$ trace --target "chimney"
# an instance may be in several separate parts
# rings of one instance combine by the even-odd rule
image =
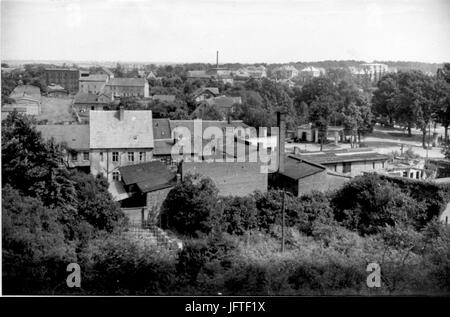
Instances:
[[[119,119],[121,122],[124,118],[124,108],[125,107],[121,106],[119,108]]]
[[[286,124],[285,119],[285,113],[283,112],[278,111],[277,114],[277,127],[279,128],[278,143],[278,172],[284,172],[284,167],[285,145]]]
[[[220,67],[219,66],[219,51],[217,51],[216,54],[216,68]]]

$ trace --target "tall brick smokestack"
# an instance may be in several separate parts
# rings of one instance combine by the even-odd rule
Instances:
[[[216,54],[216,68],[220,67],[219,66],[219,51],[217,51]]]
[[[279,128],[278,143],[278,172],[284,172],[284,167],[285,145],[286,126],[285,117],[285,113],[283,112],[278,111],[277,114],[277,127]]]

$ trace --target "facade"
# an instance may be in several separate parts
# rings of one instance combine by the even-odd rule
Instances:
[[[145,98],[149,97],[149,86],[148,81],[144,78],[113,78],[107,83],[106,83],[104,92],[108,94],[112,94],[115,98],[126,97],[138,97]]]
[[[317,152],[311,152],[294,155],[292,157],[300,159],[304,159],[311,162],[325,166],[329,171],[346,175],[353,176],[361,175],[366,172],[373,172],[384,173],[387,166],[388,157],[389,156],[377,153],[370,149],[356,149],[351,150],[344,150]]]
[[[105,106],[108,106],[111,102],[112,98],[104,94],[85,93],[80,91],[75,97],[73,103],[73,109],[81,121],[89,121],[89,110],[103,110]]]
[[[298,76],[299,75],[299,71],[293,66],[289,65],[285,65],[278,67],[273,70],[273,75],[274,75],[276,79],[281,80],[285,79],[283,80],[291,79]]]
[[[311,123],[307,124],[301,125],[297,127],[297,138],[302,142],[312,142],[319,143],[320,141],[319,133],[319,129],[315,128]],[[328,126],[327,131],[327,139],[332,138],[337,145],[339,141],[340,142],[344,141],[345,135],[344,126]]]
[[[104,74],[90,74],[87,76],[81,76],[79,80],[79,86],[80,84],[79,90],[80,92],[96,94],[99,94],[103,92],[105,88],[105,86],[109,79],[108,75]]]
[[[13,99],[15,102],[11,104],[4,104],[2,107],[2,118],[5,118],[9,112],[15,111],[21,112],[28,115],[39,115],[41,111],[41,97],[40,88],[35,86],[29,85],[19,85],[13,90],[9,96],[9,98]]]
[[[72,68],[46,68],[45,71],[44,78],[47,85],[56,84],[62,86],[64,89],[68,90],[70,94],[74,94],[78,92],[79,88],[79,83],[80,73],[78,69]]]
[[[152,160],[154,144],[153,140],[152,119],[152,111],[125,111],[123,108],[118,111],[90,111],[90,138],[91,162],[91,172],[94,176],[98,174],[103,174],[111,184],[120,182],[120,176],[119,167],[147,162]]]
[[[357,67],[350,67],[350,72],[355,76],[368,79],[371,81],[375,82],[379,80],[383,75],[391,71],[388,66],[389,65],[377,63],[363,63],[365,64],[361,64]]]

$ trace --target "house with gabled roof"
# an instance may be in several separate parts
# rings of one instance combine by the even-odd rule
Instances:
[[[200,88],[199,88],[195,91],[192,94],[193,99],[197,102],[200,102],[206,100],[210,98],[216,97],[220,95],[219,90],[217,87],[202,87]]]

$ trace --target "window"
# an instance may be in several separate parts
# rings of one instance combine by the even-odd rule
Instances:
[[[382,168],[386,167],[385,166],[385,162],[382,162]]]
[[[345,163],[343,163],[343,173],[350,173],[351,171],[351,163],[349,162]]]
[[[408,172],[406,171],[403,172],[403,177],[407,177],[408,176]]]
[[[377,168],[376,167],[376,163],[374,162],[371,164],[373,165],[373,169]]]
[[[139,152],[139,161],[145,161],[146,154],[145,156],[146,153],[144,152]]]
[[[420,177],[420,171],[416,171],[416,178],[419,179]]]
[[[102,162],[104,158],[103,153],[104,152],[100,152],[100,159]]]
[[[112,155],[112,161],[114,162],[118,162],[119,160],[119,153],[117,152],[113,152]]]
[[[114,171],[112,174],[112,177],[114,181],[119,181],[120,175],[118,171]]]
[[[76,152],[72,152],[71,155],[71,160],[73,161],[77,161],[77,159],[78,153]]]
[[[133,162],[134,160],[134,152],[128,152],[128,161]]]

